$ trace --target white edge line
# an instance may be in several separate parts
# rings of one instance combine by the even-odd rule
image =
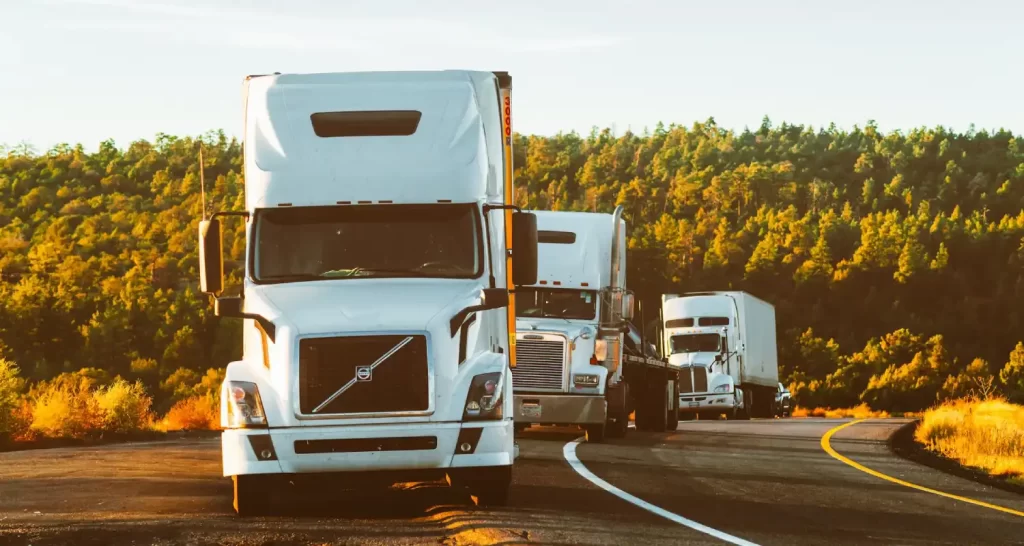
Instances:
[[[582,437],[566,444],[563,448],[563,455],[566,460],[575,471],[587,480],[608,492],[628,502],[671,521],[730,543],[743,546],[758,546],[757,544],[728,534],[683,517],[654,505],[623,491],[603,480],[586,468],[576,455],[576,447],[583,439]]]

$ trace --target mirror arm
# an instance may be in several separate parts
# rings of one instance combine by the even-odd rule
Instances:
[[[493,210],[512,210],[516,212],[522,212],[522,210],[519,206],[515,205],[505,204],[507,205],[500,205],[486,204],[482,206],[485,214]]]
[[[256,321],[266,334],[272,343],[276,341],[276,327],[274,323],[262,315],[254,313],[238,312],[233,312],[221,313],[221,302],[225,300],[234,300],[237,298],[239,302],[239,308],[241,308],[241,298],[235,297],[225,298],[215,297],[214,316],[225,318],[231,318],[250,319]]]
[[[221,216],[232,216],[243,217],[248,220],[250,217],[250,213],[247,211],[219,211],[210,216],[210,220],[217,218]]]
[[[265,317],[261,315],[252,313],[239,313],[241,314],[223,315],[217,315],[218,317],[231,318],[250,319],[256,321],[265,332],[271,342],[275,342],[276,338],[276,328],[275,324]]]
[[[451,336],[454,337],[458,332],[462,325],[468,317],[469,315],[478,311],[482,311],[490,309],[488,306],[481,303],[466,307],[454,315],[450,321],[450,328]]]

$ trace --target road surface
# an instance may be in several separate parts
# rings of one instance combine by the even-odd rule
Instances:
[[[441,484],[403,484],[391,489],[329,496],[312,491],[286,501],[286,511],[273,517],[242,519],[232,514],[230,481],[220,476],[219,441],[208,439],[0,453],[0,545],[183,544],[198,545],[333,544],[705,544],[1024,544],[1024,517],[890,483],[840,461],[822,450],[821,436],[848,420],[791,419],[778,420],[682,422],[677,432],[663,434],[632,432],[624,439],[601,444],[573,443],[580,433],[565,429],[530,429],[522,435],[509,507],[485,510]],[[889,452],[884,441],[904,420],[874,420],[855,424],[836,433],[829,444],[838,453],[866,467],[907,482],[1024,513],[1024,497],[984,486],[900,459]]]

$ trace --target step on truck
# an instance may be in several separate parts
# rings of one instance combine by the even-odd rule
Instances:
[[[636,427],[641,430],[662,431],[677,428],[676,370],[654,352],[641,349],[647,345],[641,335],[625,339],[624,334],[637,331],[631,324],[634,308],[634,294],[626,288],[626,228],[621,205],[612,214],[579,212],[531,211],[536,217],[538,234],[538,272],[536,284],[516,287],[517,359],[513,372],[515,424],[518,430],[534,425],[577,425],[585,429],[589,441],[600,441],[607,435],[618,438],[626,434],[630,414],[635,411]]]
[[[686,293],[682,295],[666,294],[662,296],[662,350],[672,364],[680,367],[679,408],[681,418],[685,420],[699,416],[703,418],[716,418],[723,414],[729,419],[770,418],[774,416],[776,394],[778,386],[778,368],[775,311],[772,305],[748,293],[736,291]]]
[[[536,219],[532,214],[512,211],[511,79],[506,72],[422,71],[252,75],[244,81],[244,144],[245,210],[215,213],[199,225],[201,290],[214,296],[216,316],[243,319],[242,359],[228,364],[221,392],[222,472],[234,481],[234,507],[239,514],[262,512],[285,484],[312,482],[319,493],[333,489],[322,481],[337,478],[342,487],[366,480],[388,483],[438,479],[469,490],[481,504],[505,503],[515,456],[511,368],[515,363],[513,284],[533,285],[536,277]],[[246,252],[241,296],[223,296],[222,217],[239,216],[244,223]]]

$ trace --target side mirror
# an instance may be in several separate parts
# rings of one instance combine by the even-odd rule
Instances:
[[[623,319],[629,321],[634,317],[635,305],[635,299],[634,294],[628,293],[623,295],[622,300],[622,315]]]
[[[482,306],[486,309],[494,309],[506,307],[509,305],[509,294],[507,288],[487,288],[482,291]]]
[[[220,221],[216,218],[208,220],[200,220],[199,225],[199,246],[198,250],[199,260],[200,288],[203,293],[210,294],[219,294],[223,289],[223,272],[222,237]]]
[[[513,262],[513,284],[517,286],[530,285],[537,283],[538,270],[538,238],[536,217],[533,213],[517,212],[512,214],[512,240]]]

